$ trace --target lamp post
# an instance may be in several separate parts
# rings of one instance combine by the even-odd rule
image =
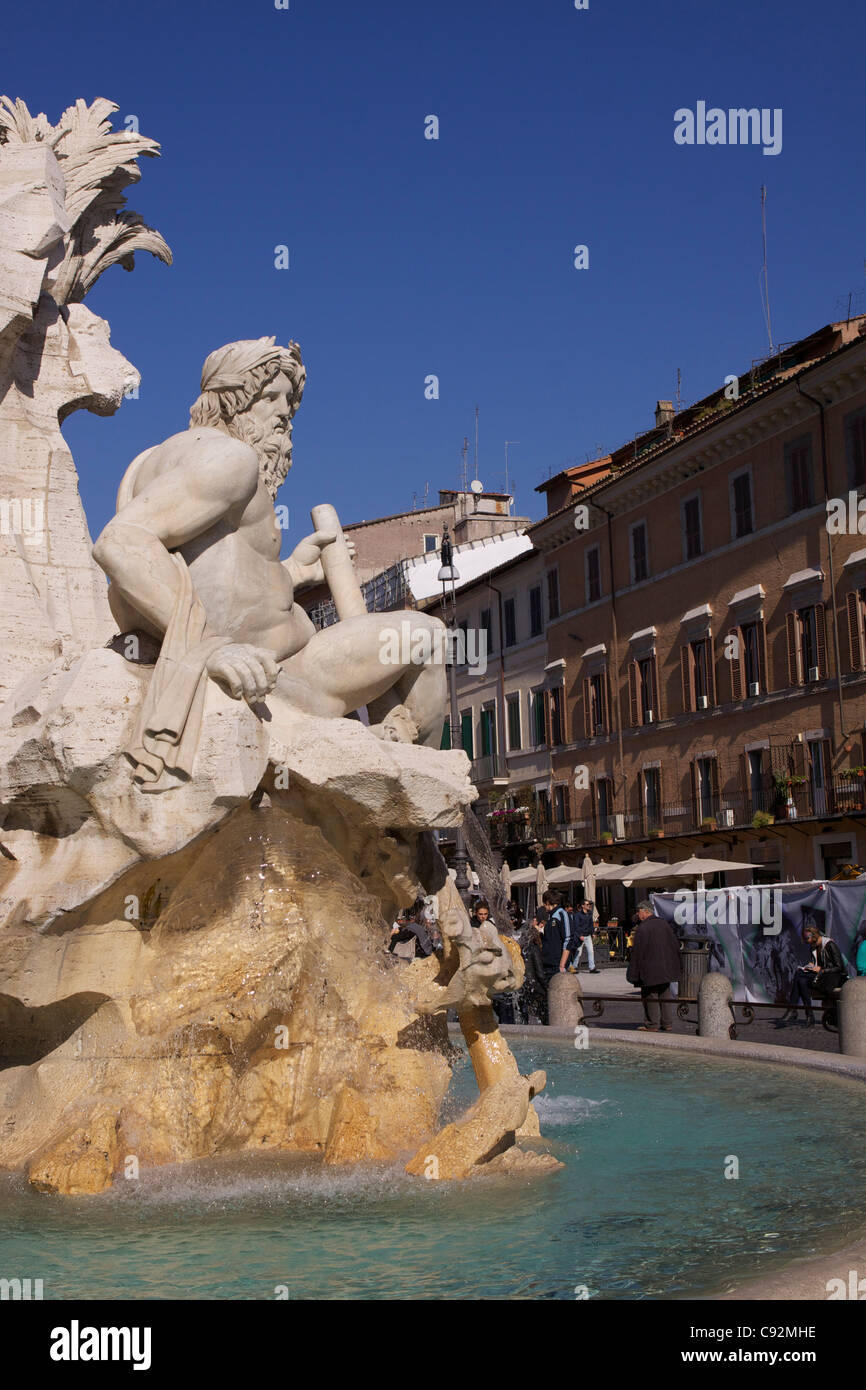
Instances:
[[[460,729],[456,679],[456,660],[457,638],[455,585],[460,576],[453,563],[453,546],[446,526],[444,530],[440,553],[441,565],[437,578],[442,585],[442,603],[443,617],[450,635],[448,664],[450,705],[450,742],[452,750],[462,747],[462,737],[457,733]],[[456,872],[455,887],[468,911],[471,886],[467,866],[468,861],[462,827],[458,825],[453,860]],[[450,618],[449,622],[448,587],[450,583]]]

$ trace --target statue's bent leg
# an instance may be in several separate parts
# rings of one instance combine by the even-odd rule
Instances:
[[[313,692],[312,704],[298,700],[299,706],[329,718],[348,715],[366,704],[372,725],[379,723],[401,704],[418,730],[418,742],[439,747],[446,709],[446,630],[439,620],[425,613],[398,612],[366,615],[348,619],[314,634],[303,649],[283,662],[279,688],[286,682],[298,682]]]

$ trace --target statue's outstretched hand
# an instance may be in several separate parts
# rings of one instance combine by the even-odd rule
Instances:
[[[293,568],[297,583],[312,584],[324,582],[324,574],[321,561],[321,552],[336,540],[336,533],[331,531],[316,531],[299,542],[292,553]]]
[[[247,644],[228,644],[214,652],[207,662],[207,670],[210,676],[225,686],[232,697],[237,699],[243,697],[249,701],[263,698],[273,689],[281,669],[270,651]]]

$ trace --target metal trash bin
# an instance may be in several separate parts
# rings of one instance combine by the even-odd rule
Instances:
[[[682,937],[681,942],[681,977],[679,998],[697,1000],[701,980],[709,972],[710,944],[708,938],[692,937]]]

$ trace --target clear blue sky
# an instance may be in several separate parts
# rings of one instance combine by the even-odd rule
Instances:
[[[86,303],[111,321],[113,342],[143,373],[141,393],[109,420],[78,413],[66,423],[93,534],[108,520],[121,472],[136,452],[186,426],[204,355],[224,341],[273,333],[300,341],[308,370],[308,390],[295,424],[295,467],[280,499],[290,505],[294,538],[309,531],[309,506],[331,499],[347,522],[410,508],[414,494],[460,483],[460,447],[480,406],[480,476],[489,488],[502,486],[505,438],[521,442],[510,451],[519,510],[540,516],[539,480],[597,449],[614,447],[651,424],[656,398],[672,398],[681,366],[684,403],[697,399],[768,350],[758,280],[761,264],[760,185],[768,188],[769,283],[775,341],[794,340],[834,318],[848,290],[865,290],[863,7],[852,0],[735,0],[713,5],[692,0],[592,0],[584,12],[567,0],[297,0],[278,11],[271,0],[147,0],[142,5],[10,3],[5,14],[2,89],[55,119],[74,98],[110,97],[163,147],[161,160],[145,160],[128,204],[165,235],[176,257],[171,269],[140,255],[134,274],[109,270]],[[765,157],[759,147],[679,147],[673,139],[675,109],[710,105],[783,108],[783,152]],[[572,249],[589,245],[590,269],[574,270]],[[424,117],[440,117],[440,140],[424,140]],[[291,269],[274,269],[275,245],[290,247]],[[424,400],[424,379],[439,376],[440,400]]]

